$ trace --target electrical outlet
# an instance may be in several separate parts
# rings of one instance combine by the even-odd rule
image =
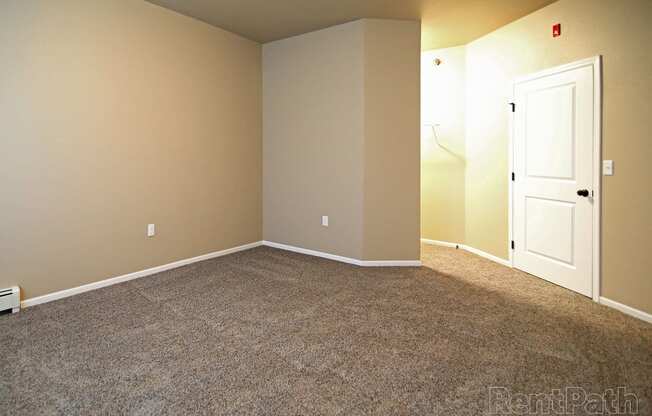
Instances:
[[[614,164],[613,160],[603,160],[603,175],[606,176],[610,176],[614,175]]]
[[[156,228],[155,224],[148,224],[147,229],[147,235],[148,237],[152,237],[156,235]]]
[[[327,216],[322,216],[322,226],[327,227],[329,226],[329,217]]]

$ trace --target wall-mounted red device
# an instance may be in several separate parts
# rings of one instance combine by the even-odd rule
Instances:
[[[554,25],[553,26],[553,37],[557,37],[561,36],[561,25],[562,24],[558,23]]]

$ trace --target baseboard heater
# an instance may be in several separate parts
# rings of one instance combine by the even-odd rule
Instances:
[[[16,313],[20,311],[20,289],[17,287],[10,287],[12,288],[0,289],[0,313],[10,312],[11,313]]]

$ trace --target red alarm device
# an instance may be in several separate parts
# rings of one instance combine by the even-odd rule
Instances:
[[[559,37],[561,34],[561,24],[559,23],[554,25],[553,26],[553,37]]]

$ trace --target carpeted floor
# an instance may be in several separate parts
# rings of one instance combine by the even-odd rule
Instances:
[[[67,414],[243,414],[298,415],[321,414],[401,414],[478,415],[522,410],[505,404],[509,393],[517,406],[526,394],[549,394],[554,390],[575,387],[602,395],[606,390],[626,387],[622,399],[638,396],[638,415],[652,415],[652,326],[528,275],[454,249],[423,246],[423,268],[362,268],[264,247],[197,264],[28,309],[14,316],[0,316],[0,415]],[[573,414],[587,413],[577,408]]]

